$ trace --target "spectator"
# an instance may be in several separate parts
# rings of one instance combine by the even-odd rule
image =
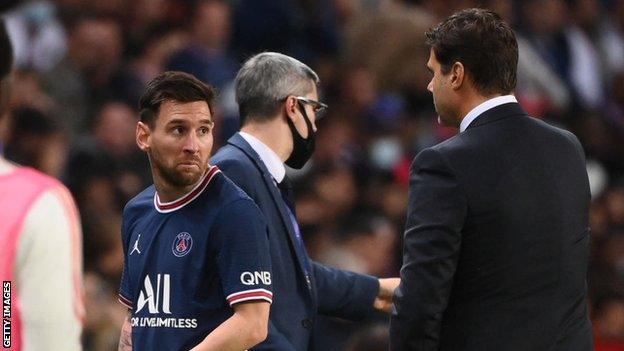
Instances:
[[[229,52],[229,43],[231,32],[231,8],[225,1],[217,0],[200,0],[194,11],[191,32],[191,40],[189,44],[170,59],[167,70],[182,71],[195,75],[202,81],[211,83],[220,88],[230,81],[234,79],[238,66],[237,62]]]

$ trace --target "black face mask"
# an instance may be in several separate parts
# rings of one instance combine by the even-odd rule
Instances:
[[[308,136],[306,140],[300,135],[291,119],[287,117],[287,121],[293,138],[293,150],[290,156],[285,162],[285,164],[294,169],[301,169],[311,157],[315,149],[315,139],[316,135],[312,127],[312,124],[308,117],[303,104],[299,101],[298,103],[308,130]]]

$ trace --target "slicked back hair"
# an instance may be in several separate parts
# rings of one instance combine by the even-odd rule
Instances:
[[[271,119],[277,112],[288,95],[305,95],[311,92],[314,86],[319,84],[319,77],[312,69],[305,64],[289,56],[273,52],[266,52],[255,55],[247,60],[239,71],[235,80],[236,100],[239,106],[241,125],[245,125],[249,121],[263,121]]]
[[[140,121],[147,124],[152,130],[155,126],[155,121],[158,116],[160,107],[162,103],[169,100],[184,103],[203,101],[207,103],[212,115],[214,112],[213,105],[213,101],[216,94],[215,90],[212,86],[205,84],[192,75],[183,72],[169,71],[161,74],[150,81],[144,93],[140,99],[139,108]]]
[[[488,96],[496,94],[510,94],[515,88],[517,80],[518,47],[515,35],[510,26],[497,14],[488,10],[476,8],[472,8],[457,12],[426,32],[426,42],[433,50],[437,59],[440,63],[444,74],[448,73],[455,62],[462,62],[477,91],[484,96]]]

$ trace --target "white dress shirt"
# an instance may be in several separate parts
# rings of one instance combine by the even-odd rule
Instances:
[[[512,95],[505,95],[503,96],[499,96],[485,101],[474,108],[463,118],[460,124],[460,133],[465,131],[470,124],[477,118],[481,115],[488,110],[503,104],[517,102],[517,99]]]
[[[284,165],[278,155],[274,151],[261,141],[255,137],[245,132],[241,131],[239,133],[249,144],[252,148],[259,156],[267,168],[269,172],[276,182],[279,183],[284,179],[286,170]]]

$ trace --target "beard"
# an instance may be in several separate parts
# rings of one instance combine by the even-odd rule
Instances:
[[[438,113],[438,123],[446,127],[457,127],[455,120],[454,120],[450,118],[445,114]]]
[[[195,171],[179,171],[176,166],[168,167],[159,153],[152,150],[149,151],[149,156],[152,166],[165,183],[171,186],[178,188],[188,187],[189,186],[197,183],[205,173],[207,167],[202,167],[200,163],[200,167]],[[201,162],[197,159],[192,159],[195,161]]]
[[[459,123],[457,113],[452,109],[447,106],[441,106],[436,103],[434,98],[434,104],[436,112],[438,116],[438,123],[446,127],[459,127]]]

